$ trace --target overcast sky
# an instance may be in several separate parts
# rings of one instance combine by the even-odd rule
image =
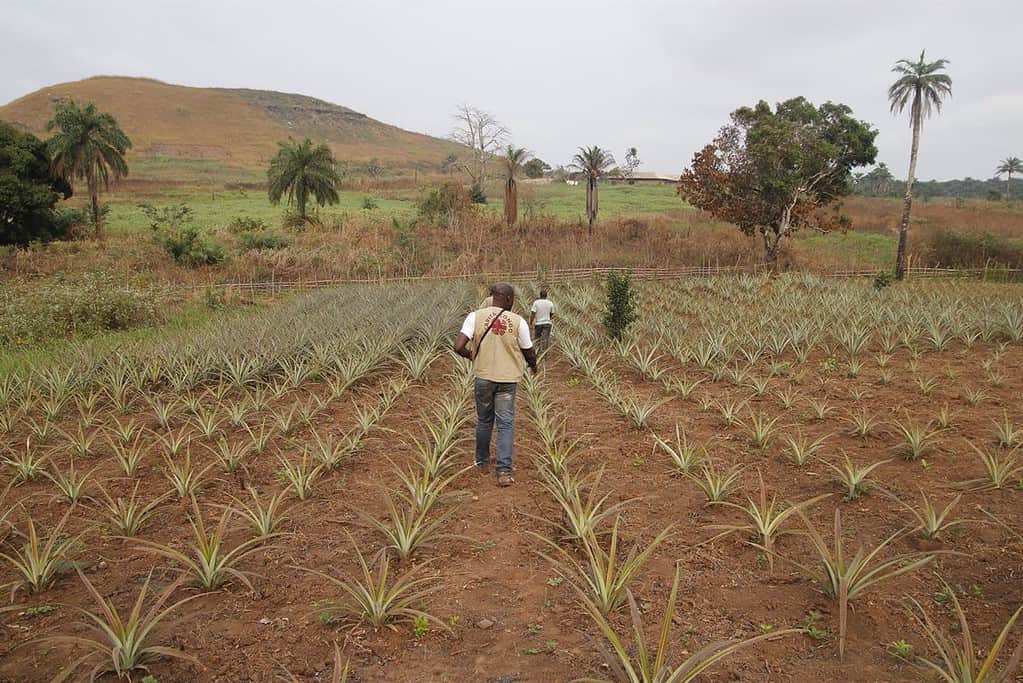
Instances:
[[[739,106],[803,95],[815,102],[841,101],[879,129],[879,157],[901,178],[908,164],[909,132],[906,116],[891,116],[886,99],[892,63],[927,49],[928,58],[949,58],[954,93],[940,117],[924,124],[918,173],[921,178],[990,177],[1000,158],[1023,155],[1023,64],[1019,29],[1023,24],[1023,3],[1016,0],[930,1],[736,0],[521,0],[514,2],[443,0],[293,0],[273,3],[236,0],[107,0],[97,3],[63,0],[3,0],[0,33],[0,102],[4,103],[43,86],[99,74],[144,76],[184,85],[264,88],[306,94],[341,104],[388,123],[439,136],[450,134],[453,108],[462,101],[490,111],[510,128],[513,140],[552,164],[567,163],[578,146],[600,144],[622,159],[627,146],[638,147],[644,170],[678,173]]]

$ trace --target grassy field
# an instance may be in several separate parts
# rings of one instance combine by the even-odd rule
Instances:
[[[649,214],[673,214],[690,209],[688,205],[678,197],[673,186],[657,185],[600,185],[598,193],[600,216],[614,217]],[[585,202],[585,189],[584,185],[570,186],[564,183],[553,183],[542,185],[531,185],[523,184],[519,186],[520,213],[530,212],[549,215],[565,220],[576,220],[584,223],[586,219]],[[503,211],[503,192],[495,191],[490,195],[496,210]]]
[[[158,199],[146,201],[156,207],[186,204],[193,211],[193,222],[197,227],[207,230],[226,228],[235,218],[254,218],[262,220],[269,226],[280,224],[284,211],[284,206],[272,206],[262,191],[236,190],[216,190],[206,191],[190,189],[171,189],[161,193]],[[417,212],[412,199],[395,199],[373,198],[378,208],[370,211],[363,208],[363,201],[372,194],[353,192],[341,192],[339,204],[318,210],[321,221],[328,222],[335,218],[372,214],[376,216],[410,218]],[[107,229],[114,233],[144,232],[149,229],[149,221],[139,208],[139,202],[125,198],[111,202]]]
[[[270,225],[279,223],[285,207],[271,205],[265,193],[259,190],[233,189],[226,190],[218,185],[207,190],[200,187],[171,187],[144,192],[134,191],[118,191],[107,198],[110,206],[107,229],[114,233],[144,232],[149,226],[147,219],[137,206],[144,201],[156,207],[185,204],[192,209],[195,223],[200,228],[211,230],[225,227],[236,217],[258,218]],[[426,190],[406,189],[398,190],[341,191],[339,204],[318,209],[318,214],[325,223],[339,217],[389,218],[393,216],[406,220],[416,216],[416,203]],[[690,208],[675,195],[673,187],[616,185],[600,187],[600,217],[605,218],[651,214],[677,214]],[[569,221],[585,221],[585,187],[560,184],[524,186],[520,194],[520,212],[524,217],[531,213]],[[501,215],[503,211],[503,197],[496,187],[490,193],[488,203],[481,208],[492,215]],[[208,166],[212,177],[217,171],[212,164],[198,163],[192,173]],[[363,207],[368,198],[377,207],[369,210]]]

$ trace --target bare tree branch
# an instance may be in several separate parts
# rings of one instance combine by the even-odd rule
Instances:
[[[451,139],[473,150],[474,156],[471,163],[462,162],[461,166],[474,183],[481,187],[485,185],[487,177],[487,164],[509,135],[508,129],[489,113],[467,104],[460,104],[453,117],[457,125],[451,134]]]

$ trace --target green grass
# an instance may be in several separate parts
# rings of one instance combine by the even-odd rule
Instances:
[[[148,203],[158,207],[184,203],[192,209],[194,226],[207,230],[227,227],[235,217],[260,218],[272,227],[279,225],[285,209],[284,205],[272,206],[264,192],[257,190],[215,190],[205,191],[193,188],[168,190],[161,193],[159,199],[134,201],[120,198],[110,202],[110,210],[105,228],[112,233],[129,233],[149,230],[149,221],[138,207],[139,203]],[[326,223],[335,217],[357,215],[409,218],[415,213],[414,201],[408,200],[383,199],[366,192],[340,192],[340,204],[320,209],[319,217]],[[372,197],[379,208],[367,211],[361,207],[366,196]]]
[[[272,206],[263,190],[223,190],[218,187],[207,190],[195,187],[170,188],[159,192],[154,198],[143,199],[122,195],[111,195],[106,200],[111,206],[105,229],[112,233],[130,233],[148,230],[148,220],[138,207],[139,203],[148,203],[158,207],[183,203],[192,209],[196,227],[209,230],[225,227],[236,217],[259,218],[272,227],[280,222],[285,206]],[[677,197],[672,186],[606,185],[599,189],[600,218],[656,213],[672,213],[687,210],[688,206]],[[396,192],[344,191],[339,193],[340,204],[320,209],[320,219],[327,223],[334,217],[355,216],[409,219],[416,214],[417,190]],[[585,187],[554,183],[547,185],[520,185],[520,216],[525,217],[529,210],[538,215],[548,215],[565,220],[585,220]],[[503,213],[503,192],[496,184],[489,192],[489,201],[484,210]],[[378,208],[371,210],[362,209],[366,197],[372,198]],[[201,167],[216,162],[189,162],[189,166]],[[177,164],[181,160],[169,160]]]
[[[686,210],[690,207],[676,195],[674,185],[602,185],[598,188],[599,218],[656,213],[674,213]],[[535,185],[519,184],[520,217],[530,208],[536,214],[551,215],[560,219],[585,221],[586,214],[585,205],[586,190],[584,185],[572,186],[562,183],[553,183],[546,185]],[[503,211],[503,192],[498,189],[490,194],[491,204],[499,212]]]

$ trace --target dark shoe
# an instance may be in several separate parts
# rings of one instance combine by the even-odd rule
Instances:
[[[477,463],[475,466],[478,474],[483,475],[489,475],[490,471],[490,467],[489,464],[481,464]]]
[[[505,473],[498,473],[497,478],[497,485],[501,487],[506,487],[510,486],[514,483],[514,479],[511,473],[503,472]]]

